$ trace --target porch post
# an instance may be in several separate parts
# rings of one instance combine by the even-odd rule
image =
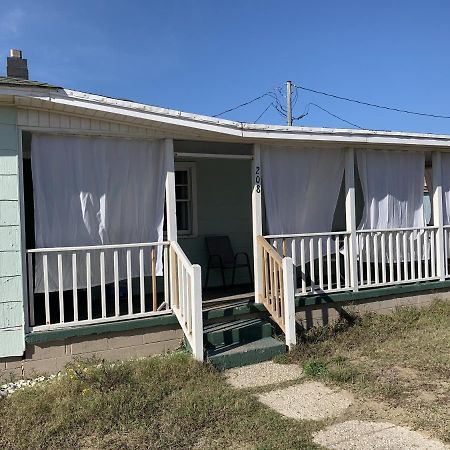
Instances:
[[[433,225],[437,227],[436,236],[436,273],[440,280],[445,280],[445,267],[446,261],[444,247],[443,211],[442,184],[441,153],[436,151],[432,153],[432,164],[433,186],[432,200],[433,208]]]
[[[345,150],[345,178],[346,200],[346,229],[350,234],[349,250],[350,262],[350,276],[351,286],[354,292],[358,291],[357,257],[357,247],[356,224],[355,201],[354,161],[354,148],[349,148]]]
[[[176,205],[175,188],[174,152],[172,139],[164,139],[164,149],[166,173],[165,191],[166,199],[166,238],[170,243],[177,241]],[[169,251],[169,273],[166,275],[166,268],[164,267],[165,276],[169,277],[169,285],[170,289],[168,297],[170,304],[165,306],[170,309],[174,303],[178,276],[176,268],[176,260],[173,249],[170,244]]]
[[[262,275],[261,264],[262,256],[257,241],[257,236],[262,234],[262,178],[261,169],[260,146],[259,144],[253,144],[252,177],[252,220],[253,242],[254,281],[255,297],[255,303],[262,303]]]
[[[164,139],[165,163],[167,172],[165,185],[166,201],[167,239],[169,241],[177,241],[176,205],[175,188],[174,150],[172,139]]]

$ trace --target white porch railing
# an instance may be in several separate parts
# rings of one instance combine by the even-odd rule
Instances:
[[[170,279],[171,287],[171,303],[173,311],[177,317],[180,324],[192,350],[194,356],[198,361],[203,361],[203,321],[202,317],[201,268],[199,265],[192,265],[177,242],[171,242],[170,252],[171,268],[171,275]]]
[[[29,323],[30,331],[40,331],[57,328],[154,315],[165,313],[170,310],[169,293],[168,242],[161,243],[148,243],[32,249],[27,250],[28,267]],[[157,280],[157,253],[163,251],[163,282],[158,291]],[[41,292],[37,293],[34,278],[38,260],[43,282]],[[119,265],[119,257],[126,274],[125,279],[121,280]],[[93,286],[93,274],[100,278],[100,286]],[[132,267],[138,268],[139,276],[133,280]],[[56,291],[51,285],[50,280],[57,286]],[[112,275],[112,283],[108,280]]]
[[[285,334],[286,343],[289,347],[295,345],[296,341],[295,324],[295,314],[293,274],[293,265],[290,257],[286,257],[282,258],[266,240],[261,236],[257,236],[257,243],[261,257],[260,268],[262,271],[262,290],[260,300],[271,315],[272,319],[276,322]]]
[[[375,287],[439,279],[437,267],[436,235],[439,227],[426,227],[422,228],[407,228],[376,230],[357,230],[358,266],[359,288]]]
[[[277,251],[280,256],[290,256],[295,264],[300,270],[299,286],[295,286],[297,293],[301,295],[313,294],[320,292],[336,292],[351,289],[350,266],[350,248],[349,243],[351,234],[347,232],[333,232],[327,233],[293,234],[287,235],[269,235],[265,237]],[[296,276],[293,281],[297,282]]]
[[[367,288],[439,279],[437,240],[438,226],[429,227],[368,230],[357,230],[356,235],[356,249],[354,258],[356,259],[357,285],[352,287],[351,272],[350,232],[318,233],[264,236],[281,257],[290,256],[296,265],[299,280],[295,290],[297,296],[343,291],[358,288]],[[448,261],[450,254],[450,226],[445,226],[444,231],[444,255],[446,276],[450,278],[450,268]],[[293,283],[297,282],[296,276]]]

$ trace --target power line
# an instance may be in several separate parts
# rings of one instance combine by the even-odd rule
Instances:
[[[271,92],[267,92],[265,93],[241,104],[226,110],[218,114],[211,116],[214,117],[219,117],[226,113],[231,112],[240,108],[248,105],[267,96],[274,98],[274,94]]]
[[[254,122],[255,125],[258,122],[271,106],[274,106],[273,103],[269,103],[267,107],[264,110],[258,117]]]
[[[308,103],[307,107],[305,108],[305,112],[300,116],[292,118],[295,120],[299,120],[309,114],[309,108],[310,106],[314,106],[318,108],[328,114],[346,123],[359,129],[364,129],[364,128],[341,117],[316,104],[311,102],[312,103]]]
[[[316,90],[308,88],[298,85],[293,85],[297,88],[306,91],[330,97],[337,99],[355,103],[371,107],[387,110],[409,114],[434,118],[450,119],[450,116],[441,115],[437,114],[425,113],[414,111],[393,107],[384,106],[345,97],[339,96],[338,95]]]

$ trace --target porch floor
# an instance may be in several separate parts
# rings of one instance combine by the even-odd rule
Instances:
[[[254,300],[254,284],[239,284],[241,285],[227,286],[222,286],[204,289],[202,292],[203,310],[219,307],[225,305],[229,306],[236,303],[245,302],[247,303],[250,300]]]

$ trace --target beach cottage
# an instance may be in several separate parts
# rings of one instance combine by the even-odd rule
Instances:
[[[0,78],[0,377],[58,371],[73,357],[95,355],[110,360],[151,355],[178,348],[182,339],[197,360],[208,359],[221,368],[265,360],[285,351],[296,342],[296,327],[332,320],[348,302],[369,309],[387,309],[400,304],[421,304],[446,293],[449,287],[450,175],[450,136],[381,131],[254,125],[192,114],[72,90],[26,79],[26,74]],[[432,205],[432,214],[426,214],[428,194],[424,195],[424,179]],[[22,59],[17,51],[10,58]]]

